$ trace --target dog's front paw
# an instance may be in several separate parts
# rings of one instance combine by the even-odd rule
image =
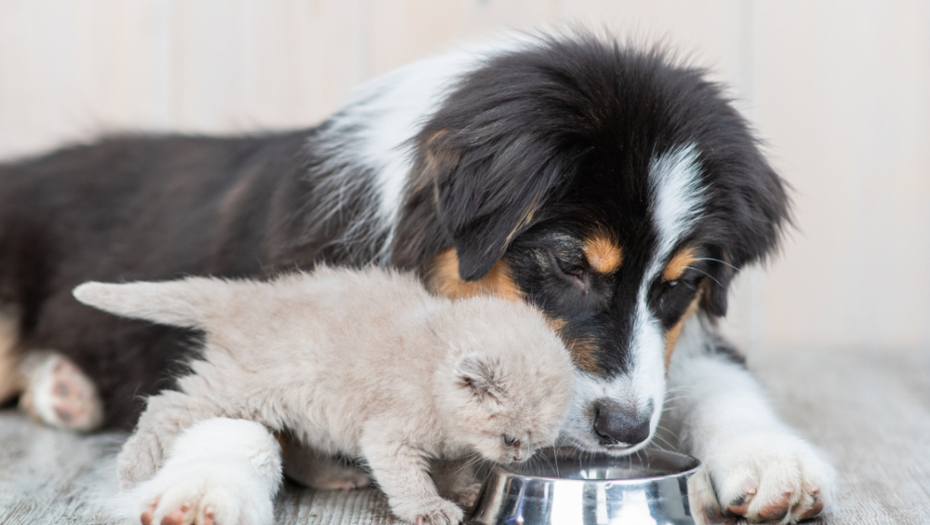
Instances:
[[[729,513],[756,522],[793,523],[819,515],[831,501],[835,480],[835,470],[824,460],[813,446],[791,435],[776,432],[745,435],[731,440],[703,458],[717,492],[720,507]]]
[[[265,525],[273,522],[273,502],[264,481],[255,475],[253,467],[246,461],[203,461],[181,466],[168,464],[152,479],[141,484],[129,493],[130,503],[126,513],[143,525]]]
[[[436,496],[431,497],[425,497],[418,501],[392,502],[393,510],[399,517],[417,525],[455,525],[460,524],[464,516],[463,512],[455,503]]]

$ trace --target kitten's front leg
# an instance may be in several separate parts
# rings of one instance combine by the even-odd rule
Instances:
[[[383,423],[371,426],[379,428],[364,432],[361,445],[363,454],[369,464],[374,478],[387,496],[389,504],[395,515],[409,522],[419,525],[457,525],[463,518],[463,512],[457,505],[439,496],[437,489],[428,472],[429,463],[423,452],[403,443],[402,438],[385,435],[384,428],[392,428],[391,423]]]
[[[178,434],[198,421],[225,415],[220,407],[208,402],[177,391],[167,391],[148,399],[146,410],[140,418],[135,431],[122,447],[117,459],[120,486],[124,490],[152,477],[161,465]]]
[[[717,346],[722,344],[698,327],[692,326],[701,337],[688,337],[676,352],[668,374],[673,397],[667,413],[680,425],[680,436],[685,447],[703,462],[712,482],[720,508],[733,515],[742,516],[754,521],[791,522],[818,516],[830,502],[835,482],[834,470],[814,447],[802,439],[776,416],[759,384],[746,368]]]

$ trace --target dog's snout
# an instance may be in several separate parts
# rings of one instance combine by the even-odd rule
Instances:
[[[603,445],[617,445],[634,446],[646,440],[650,434],[650,414],[642,415],[632,406],[624,406],[610,399],[599,399],[594,404],[595,411],[594,430]]]

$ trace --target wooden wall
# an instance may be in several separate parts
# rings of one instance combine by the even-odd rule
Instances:
[[[794,187],[797,225],[781,256],[767,271],[747,270],[737,284],[727,331],[743,345],[814,345],[839,350],[853,345],[930,348],[930,0],[859,0],[754,2],[745,0],[77,0],[0,0],[0,156],[8,158],[111,130],[171,130],[229,132],[312,125],[339,106],[352,85],[407,62],[507,28],[529,29],[572,23],[601,28],[640,42],[665,41],[730,85],[738,104],[765,140],[773,162]]]

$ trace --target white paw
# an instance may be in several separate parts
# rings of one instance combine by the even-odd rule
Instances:
[[[116,502],[119,514],[145,525],[266,525],[273,522],[273,499],[281,481],[281,463],[278,443],[266,428],[255,422],[222,418],[216,418],[200,422],[187,429],[176,439],[164,464],[151,478],[122,493]]]
[[[814,447],[793,435],[775,431],[736,436],[705,454],[704,461],[713,483],[720,507],[730,514],[743,517],[755,522],[792,523],[817,516],[831,503],[835,481],[835,472]]]
[[[128,516],[145,525],[265,525],[273,522],[273,502],[265,481],[254,473],[254,467],[247,461],[214,461],[194,461],[185,465],[168,464],[152,479],[143,483],[128,493]]]
[[[30,363],[31,371],[28,376],[26,389],[20,401],[20,405],[24,411],[32,417],[50,426],[69,430],[90,431],[99,427],[103,419],[103,404],[92,381],[67,358],[53,351],[35,358],[36,363]]]
[[[455,525],[460,524],[464,516],[463,511],[451,501],[436,496],[427,498],[422,498],[415,501],[404,501],[400,502],[395,499],[391,503],[392,509],[397,516],[417,525]]]

